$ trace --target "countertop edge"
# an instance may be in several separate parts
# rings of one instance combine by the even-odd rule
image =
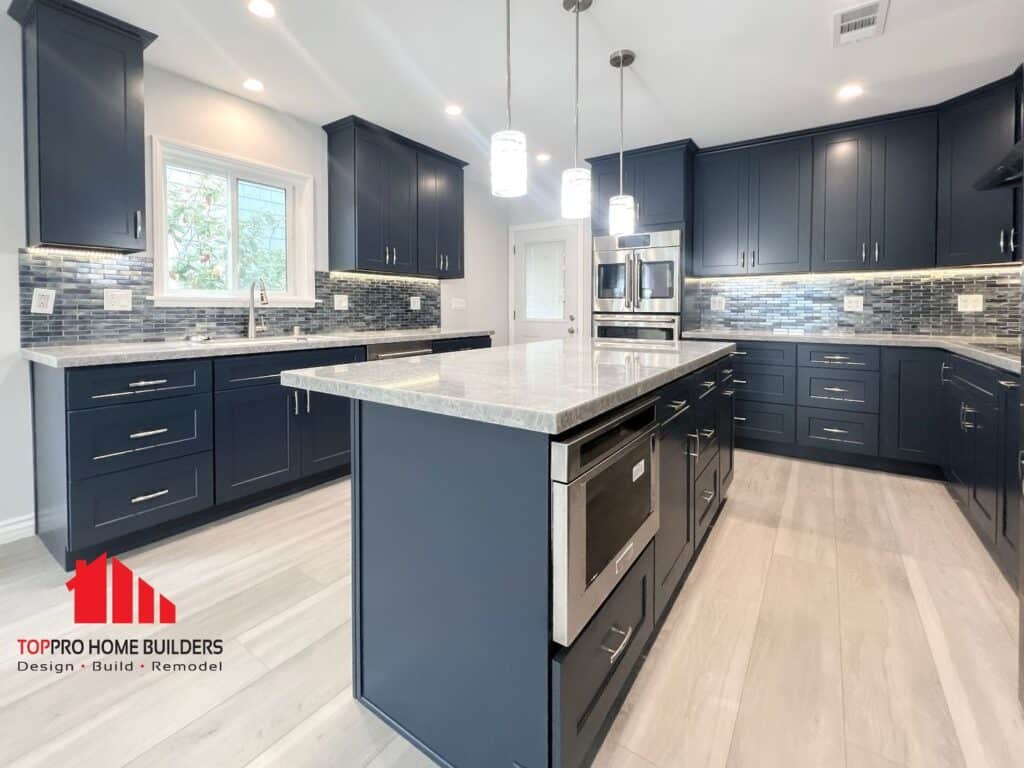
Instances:
[[[228,344],[191,344],[181,341],[182,347],[175,349],[134,350],[120,354],[108,349],[90,352],[91,344],[82,344],[79,351],[76,346],[24,347],[20,349],[21,357],[26,361],[57,369],[192,359],[202,359],[254,354],[365,346],[375,344],[443,340],[495,335],[494,330],[451,330],[423,329],[422,334],[415,329],[396,339],[385,335],[396,331],[366,332],[366,337],[360,337],[358,331],[351,334],[317,334],[301,342],[292,341],[289,337],[282,337],[280,341],[257,340],[248,345],[244,339]],[[59,355],[47,350],[60,349]],[[144,344],[148,342],[129,342],[133,344]],[[169,342],[151,342],[155,345]],[[98,346],[109,347],[110,343]]]
[[[641,383],[625,387],[570,409],[549,413],[518,406],[490,404],[432,394],[389,389],[377,386],[348,383],[323,378],[317,374],[316,368],[285,371],[281,372],[281,382],[284,386],[413,410],[554,435],[561,434],[589,420],[645,395],[667,384],[726,357],[735,350],[735,343],[722,341],[722,346],[673,368],[652,375]]]
[[[683,340],[757,341],[764,342],[822,344],[835,344],[857,346],[897,347],[938,349],[965,357],[1015,375],[1021,375],[1021,360],[971,345],[971,337],[964,338],[916,335],[862,336],[837,334],[805,335],[784,335],[766,334],[753,331],[747,333],[740,331],[711,331],[688,331],[681,334]]]

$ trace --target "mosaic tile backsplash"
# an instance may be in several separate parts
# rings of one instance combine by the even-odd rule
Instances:
[[[243,336],[246,331],[248,308],[157,308],[147,297],[153,295],[153,262],[147,254],[60,254],[23,251],[19,256],[21,339],[22,347],[103,342],[179,339],[198,327],[217,337]],[[271,335],[289,334],[294,326],[301,326],[303,333],[431,328],[440,325],[440,286],[438,281],[382,277],[344,276],[339,273],[317,272],[315,278],[316,298],[320,301],[313,309],[260,307],[259,312]],[[133,292],[133,311],[104,311],[104,289],[108,288],[129,289]],[[58,291],[53,315],[30,314],[34,288],[50,288]],[[340,312],[333,309],[333,294],[349,295],[349,310]],[[409,307],[411,296],[421,296],[421,310],[412,312]]]
[[[1021,267],[998,267],[975,269],[937,270],[871,275],[815,275],[768,277],[688,279],[685,298],[691,302],[685,315],[687,328],[749,330],[771,332],[776,329],[836,333],[953,335],[1019,338],[1021,331]],[[981,294],[985,306],[982,312],[958,312],[958,294]],[[863,312],[844,312],[844,296],[863,297]],[[725,309],[712,309],[712,298],[725,298]]]

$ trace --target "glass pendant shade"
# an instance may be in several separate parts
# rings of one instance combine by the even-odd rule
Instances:
[[[492,195],[501,198],[514,198],[526,195],[528,166],[526,137],[523,132],[514,130],[503,130],[492,135],[491,142],[491,181]]]
[[[618,195],[611,198],[609,204],[609,235],[626,235],[633,234],[635,230],[635,205],[634,198],[630,195]]]
[[[591,173],[589,168],[571,168],[563,171],[561,187],[561,214],[563,219],[585,219],[591,215]]]

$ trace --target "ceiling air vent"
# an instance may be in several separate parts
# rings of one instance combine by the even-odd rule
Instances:
[[[861,41],[870,38],[882,35],[884,31],[889,5],[889,0],[875,0],[871,2],[865,3],[834,13],[834,47]]]

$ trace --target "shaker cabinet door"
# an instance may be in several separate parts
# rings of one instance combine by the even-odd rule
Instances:
[[[807,272],[810,268],[811,249],[812,175],[813,147],[811,139],[801,139],[756,147],[750,153],[749,202],[749,272],[760,274]]]
[[[825,135],[814,139],[814,181],[812,267],[814,271],[836,271],[868,269],[868,243],[870,239],[871,195],[871,133],[865,129]]]
[[[748,256],[749,172],[750,152],[743,150],[696,156],[695,165],[694,264],[695,274],[699,276],[734,275],[748,273]]]

